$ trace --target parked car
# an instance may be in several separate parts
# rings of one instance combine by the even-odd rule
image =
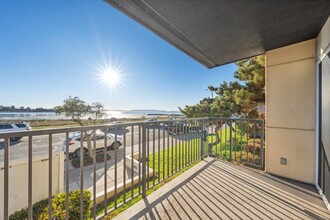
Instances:
[[[69,155],[72,155],[78,157],[80,156],[80,151],[81,141],[83,137],[83,155],[87,155],[88,153],[88,146],[87,135],[90,135],[91,145],[92,149],[94,149],[94,140],[95,138],[96,147],[95,145],[96,151],[104,150],[105,139],[107,140],[107,144],[106,149],[109,150],[114,150],[116,147],[117,149],[122,145],[123,139],[122,135],[117,135],[117,141],[115,135],[116,134],[109,133],[105,134],[104,132],[100,130],[95,130],[95,136],[92,131],[88,131],[86,136],[85,132],[81,136],[81,132],[77,132],[71,135],[68,140],[69,142]],[[62,149],[66,154],[66,140],[64,140],[63,143]]]
[[[154,119],[150,118],[152,119],[148,119],[144,121],[147,122],[149,126],[157,126],[157,121],[158,120]],[[152,123],[153,122],[155,123]]]
[[[110,132],[112,131],[121,131],[126,129],[126,126],[124,125],[122,126],[109,127],[109,128],[104,130],[104,131],[112,133]],[[106,125],[119,125],[124,123],[121,121],[115,121],[113,122],[112,122]]]
[[[0,133],[15,132],[23,131],[27,131],[31,130],[31,128],[29,124],[25,122],[21,122],[17,123],[0,123]],[[15,138],[10,138],[10,141],[18,141],[23,137],[13,137]]]

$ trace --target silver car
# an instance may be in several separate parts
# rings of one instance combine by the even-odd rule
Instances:
[[[83,132],[83,141],[81,137],[81,132],[77,132],[71,135],[68,140],[69,142],[69,155],[73,155],[77,157],[81,156],[80,155],[80,153],[81,139],[83,143],[83,155],[89,154],[88,153],[88,136],[90,136],[91,144],[92,149],[94,149],[94,138],[95,140],[95,145],[96,151],[104,150],[105,142],[105,138],[107,143],[106,149],[109,150],[113,150],[116,148],[118,149],[122,144],[123,140],[123,136],[118,134],[115,138],[115,134],[107,133],[106,134],[102,131],[100,130],[96,130],[95,133],[91,131],[88,131],[87,134]],[[62,148],[62,149],[66,154],[66,140],[64,140]]]
[[[28,123],[24,122],[20,122],[16,123],[0,123],[0,133],[16,132],[23,131],[30,131],[31,129],[30,125]],[[18,141],[22,138],[20,137],[14,137],[9,139],[11,140],[9,141]]]

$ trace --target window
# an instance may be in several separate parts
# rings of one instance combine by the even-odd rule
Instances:
[[[26,128],[26,125],[22,123],[18,123],[20,124],[14,124],[19,128]]]
[[[0,124],[0,129],[12,129],[13,128],[12,125],[8,124]]]

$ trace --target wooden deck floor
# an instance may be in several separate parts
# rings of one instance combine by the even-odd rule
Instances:
[[[330,214],[316,190],[314,186],[309,185],[273,176],[260,171],[238,166],[233,164],[210,158],[206,159],[165,185],[118,216],[114,219],[330,219]]]

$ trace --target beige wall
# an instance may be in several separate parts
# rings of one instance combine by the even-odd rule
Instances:
[[[27,207],[28,203],[28,162],[24,159],[25,160],[10,161],[9,176],[9,214],[12,214],[13,212]],[[34,203],[42,199],[48,198],[48,165],[49,160],[47,155],[43,156],[38,156],[34,157],[32,165],[33,173],[32,177],[33,179],[33,184],[32,191],[33,197],[32,199]],[[64,152],[53,154],[53,174],[52,189],[53,195],[63,192],[64,176],[64,157],[63,153]],[[3,213],[3,209],[4,199],[3,190],[0,190],[0,213]],[[4,176],[3,163],[0,163],[0,180],[3,180]],[[4,188],[3,181],[0,181],[0,189]],[[0,215],[1,220],[3,216]]]
[[[315,126],[316,122],[315,117],[315,95],[316,90],[315,85],[316,80],[315,67],[315,39],[307,41],[270,51],[266,52],[266,170],[270,173],[308,183],[314,183],[315,167]],[[280,157],[286,158],[287,162],[286,165],[280,165]]]

